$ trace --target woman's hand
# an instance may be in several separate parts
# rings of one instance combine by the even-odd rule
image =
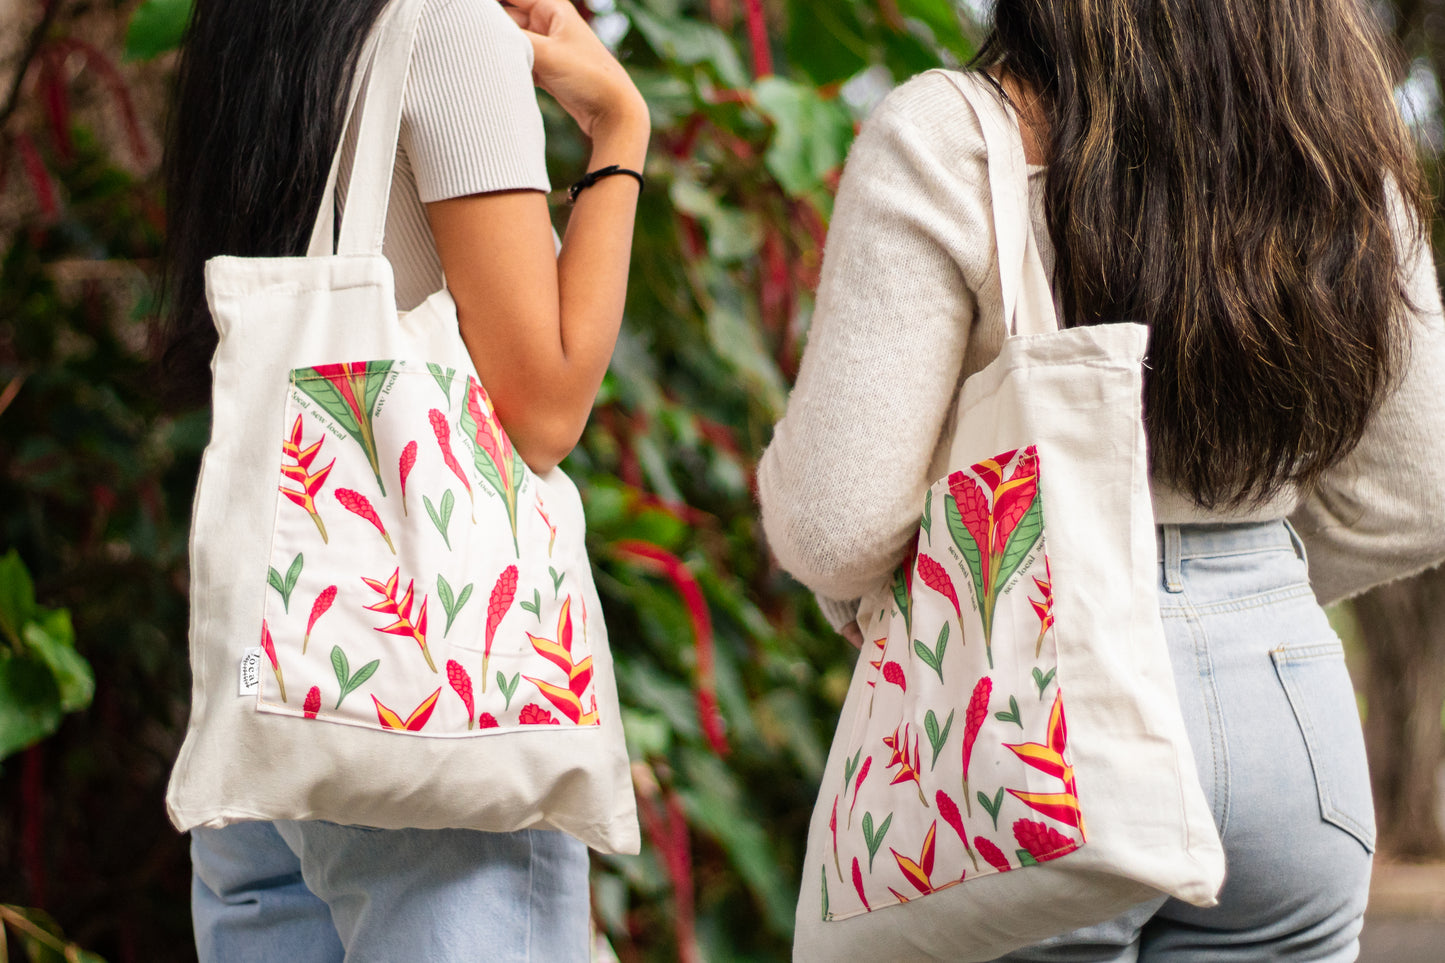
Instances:
[[[534,82],[556,99],[590,139],[615,132],[618,128],[647,130],[649,125],[647,105],[628,75],[568,0],[500,0],[509,16],[522,28],[534,48]]]

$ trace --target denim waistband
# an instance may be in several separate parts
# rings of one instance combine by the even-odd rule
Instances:
[[[1183,560],[1245,555],[1280,550],[1292,551],[1301,559],[1305,558],[1303,543],[1287,520],[1281,518],[1260,522],[1210,524],[1162,525],[1156,527],[1156,548],[1164,576],[1163,580],[1166,591],[1176,593],[1183,591],[1181,564]]]

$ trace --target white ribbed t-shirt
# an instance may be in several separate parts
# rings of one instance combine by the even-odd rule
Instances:
[[[426,203],[474,194],[510,190],[549,191],[543,125],[531,76],[533,52],[528,40],[495,0],[428,0],[421,15],[409,73],[385,230],[384,251],[395,272],[397,308],[408,311],[444,285],[442,269],[425,211]],[[355,152],[355,124],[343,147],[338,206],[344,208],[345,188]]]

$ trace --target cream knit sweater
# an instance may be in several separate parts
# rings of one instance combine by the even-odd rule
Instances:
[[[924,491],[947,471],[948,430],[961,382],[997,356],[1004,334],[985,145],[977,117],[948,78],[933,70],[896,89],[872,114],[850,151],[830,228],[813,322],[796,387],[759,467],[763,528],[782,566],[814,591],[835,628],[856,616],[856,599],[887,581],[917,530]],[[1326,603],[1435,564],[1445,556],[1445,410],[1439,387],[1445,383],[1445,322],[1431,252],[1424,245],[1407,250],[1410,294],[1416,310],[1412,359],[1397,389],[1381,407],[1361,445],[1312,494],[1290,489],[1255,511],[1210,514],[1156,480],[1154,500],[1158,523],[1213,523],[1291,517],[1306,542],[1315,592]],[[1054,256],[1043,214],[1043,168],[1029,169],[1034,231],[1046,271],[1052,271]]]

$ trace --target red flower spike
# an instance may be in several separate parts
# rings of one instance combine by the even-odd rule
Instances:
[[[883,667],[883,676],[886,681],[899,686],[902,690],[907,691],[907,682],[905,673],[901,665],[897,662],[888,662]]]
[[[701,729],[711,748],[718,756],[727,756],[729,749],[716,696],[713,644],[713,628],[710,611],[700,585],[689,567],[680,558],[657,545],[639,540],[626,540],[613,547],[616,553],[646,569],[666,577],[682,599],[688,612],[693,632],[696,657],[696,704]]]
[[[381,727],[385,729],[407,731],[421,731],[429,720],[442,690],[440,687],[426,699],[404,720],[395,712],[380,702],[375,696],[371,696],[375,705]]]
[[[854,857],[852,864],[852,880],[856,891],[866,910],[872,911],[864,891],[863,882],[860,864],[858,858]]]
[[[417,459],[418,447],[417,442],[411,440],[403,449],[399,462],[399,476],[404,516],[409,515],[406,503],[406,483]]]
[[[393,555],[397,554],[391,539],[378,515],[368,499],[358,492],[348,489],[338,489],[335,494],[337,499],[347,510],[369,522],[375,527],[385,540]]]
[[[970,843],[960,812],[956,804],[946,792],[938,790],[935,797],[935,801],[939,814],[954,830],[961,840],[973,863],[976,872],[979,868],[977,858]]]
[[[303,708],[305,718],[310,719],[315,719],[319,711],[321,700],[319,687],[313,686],[308,691],[304,701]]]
[[[327,612],[334,602],[338,591],[337,586],[333,585],[327,587],[319,594],[312,607],[303,641],[302,655],[305,654],[309,641],[309,637],[318,619]]]
[[[1078,848],[1078,843],[1041,822],[1019,819],[1012,826],[1016,841],[1036,860],[1042,862],[1062,856]]]
[[[950,577],[942,564],[925,554],[920,554],[917,561],[919,575],[925,585],[949,599],[962,625],[961,607],[955,588]]]
[[[463,666],[454,660],[449,660],[446,665],[448,681],[461,700],[468,713],[468,730],[473,728],[474,703],[472,682],[470,677]]]
[[[281,667],[280,667],[273,640],[266,621],[263,618],[261,644],[263,649],[273,667],[273,671],[277,679],[282,703],[287,701]]]
[[[478,718],[477,723],[479,729],[484,729],[499,728],[499,723],[495,717],[490,713],[482,712]]]
[[[514,565],[510,565],[500,574],[489,599],[484,641],[484,654],[482,666],[482,692],[486,691],[490,652],[496,631],[515,598],[518,581],[518,568]]]
[[[999,872],[1008,872],[1011,868],[1007,856],[990,840],[981,836],[977,836],[974,841],[978,852],[991,866]]]
[[[334,458],[324,467],[313,473],[311,468],[325,440],[325,434],[310,446],[302,448],[303,434],[303,418],[298,413],[289,437],[283,441],[282,450],[284,456],[295,461],[295,465],[282,465],[281,472],[284,479],[299,485],[298,489],[291,489],[281,485],[278,490],[291,501],[308,512],[322,537],[324,543],[329,543],[328,534],[317,510],[315,501],[336,462]]]
[[[414,580],[410,581],[404,594],[398,599],[399,567],[385,583],[362,576],[362,581],[372,589],[384,597],[381,601],[364,607],[369,611],[396,616],[396,621],[386,627],[378,627],[374,631],[410,638],[417,642],[428,665],[433,672],[437,671],[426,642],[428,596],[424,598],[415,621],[410,617],[414,598]]]
[[[468,494],[472,520],[475,525],[474,498],[469,480],[453,453],[450,442],[450,427],[445,414],[437,409],[431,409],[428,414],[430,422],[445,464],[463,484]]]
[[[971,817],[971,800],[968,783],[969,770],[972,751],[980,730],[987,717],[992,685],[991,679],[985,675],[977,682],[971,697],[965,714],[965,728],[962,745],[963,787],[963,795],[968,813]]]
[[[837,835],[837,814],[839,801],[839,797],[835,795],[829,826],[832,836],[832,847],[836,870],[840,881],[843,879],[839,859]]]
[[[554,718],[549,711],[534,703],[529,703],[522,708],[519,717],[519,725],[560,725],[560,721]]]
[[[859,791],[870,770],[873,758],[870,754],[864,761],[856,778],[854,786],[853,802],[850,806],[848,824],[851,828],[851,819],[853,811],[857,804]]]

